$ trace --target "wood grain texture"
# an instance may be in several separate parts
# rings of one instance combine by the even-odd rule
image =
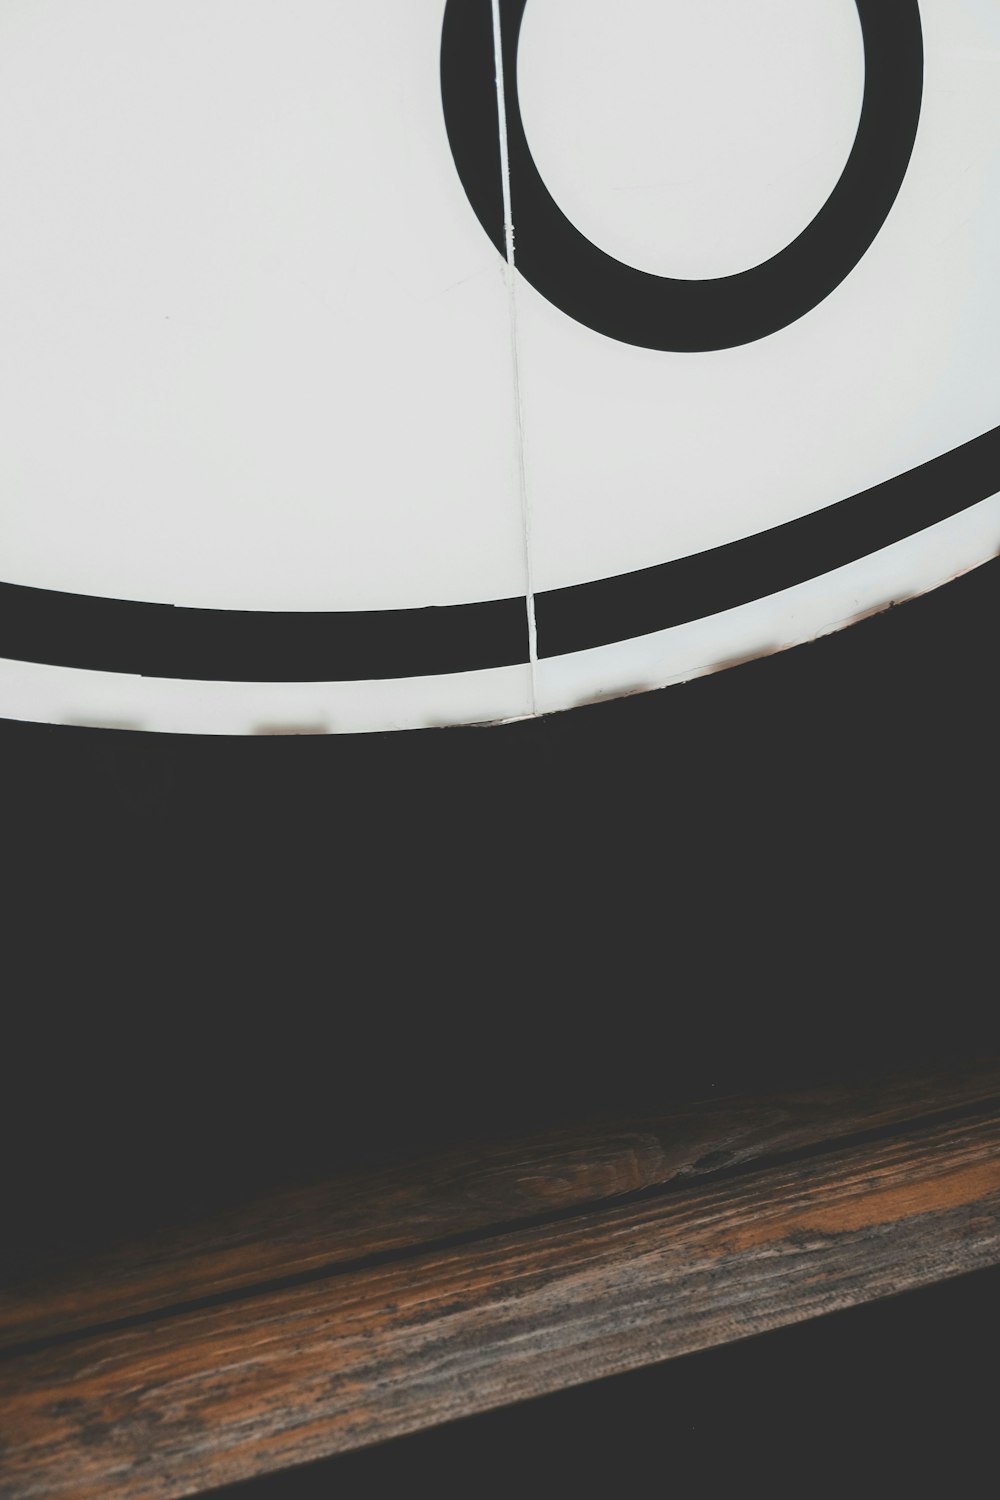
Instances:
[[[524,1139],[462,1148],[427,1158],[281,1192],[148,1237],[79,1263],[70,1260],[39,1267],[33,1278],[0,1288],[0,1348],[173,1308],[277,1280],[317,1274],[373,1256],[404,1253],[419,1246],[597,1204],[630,1193],[692,1182],[769,1157],[797,1152],[863,1132],[889,1129],[916,1116],[973,1105],[1000,1094],[1000,1062],[994,1059],[961,1070],[931,1071],[845,1087],[818,1088],[763,1097],[707,1099],[655,1117],[593,1121]]]
[[[769,1329],[1000,1261],[1000,1110],[986,1107],[978,1114],[923,1124],[800,1159],[719,1175],[633,1200],[330,1276],[309,1285],[289,1287],[16,1356],[0,1367],[3,1494],[11,1500],[39,1497],[180,1496]]]

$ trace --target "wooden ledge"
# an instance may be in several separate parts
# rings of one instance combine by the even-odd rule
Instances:
[[[329,1182],[270,1198],[77,1265],[52,1265],[31,1284],[7,1289],[0,1304],[0,1490],[8,1497],[184,1496],[1000,1262],[1000,1060],[966,1070],[889,1079],[880,1085],[742,1100],[710,1100],[655,1119],[606,1122]]]

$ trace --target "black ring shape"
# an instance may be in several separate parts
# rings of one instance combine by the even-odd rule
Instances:
[[[855,0],[863,36],[865,60],[864,98],[858,129],[847,164],[824,206],[796,239],[767,261],[734,275],[698,281],[662,277],[622,263],[593,244],[570,221],[552,198],[532,158],[520,111],[517,81],[518,46],[527,0],[499,0],[512,220],[516,236],[515,266],[520,274],[547,300],[580,323],[615,340],[650,349],[681,352],[718,350],[752,342],[791,324],[822,302],[858,264],[885,222],[907,172],[919,122],[923,84],[923,42],[918,0]],[[499,168],[490,0],[448,0],[443,24],[442,93],[447,130],[458,172],[475,213],[501,255],[506,254]]]

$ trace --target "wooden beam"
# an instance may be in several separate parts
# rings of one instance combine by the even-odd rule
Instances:
[[[231,1295],[240,1289],[326,1274],[353,1263],[572,1211],[635,1193],[692,1183],[778,1155],[788,1155],[956,1108],[971,1108],[1000,1095],[1000,1061],[989,1059],[961,1069],[929,1070],[841,1086],[757,1096],[709,1098],[655,1116],[593,1120],[525,1138],[477,1144],[372,1171],[352,1173],[259,1198],[79,1261],[71,1257],[36,1265],[32,1274],[0,1288],[0,1349]]]
[[[939,1115],[843,1138],[828,1119],[832,1139],[793,1156],[762,1150],[750,1161],[703,1165],[704,1175],[634,1192],[623,1200],[573,1209],[556,1189],[556,1209],[539,1220],[337,1266],[302,1284],[246,1289],[229,1300],[12,1354],[0,1369],[3,1495],[11,1497],[181,1496],[692,1351],[1000,1262],[1000,1107],[984,1099],[945,1110],[939,1097]]]

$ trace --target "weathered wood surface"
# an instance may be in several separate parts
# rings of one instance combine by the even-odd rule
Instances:
[[[1000,1107],[983,1096],[946,1109],[944,1096],[934,1096],[939,1115],[845,1137],[828,1121],[834,1142],[792,1157],[765,1148],[736,1171],[729,1160],[623,1201],[573,1210],[556,1190],[557,1209],[542,1219],[450,1244],[415,1245],[363,1267],[347,1263],[306,1284],[240,1293],[222,1305],[180,1312],[10,1356],[0,1368],[5,1497],[180,1496],[813,1316],[1000,1261]]]
[[[916,1116],[975,1105],[1000,1094],[1000,1063],[986,1061],[963,1069],[912,1074],[841,1088],[812,1089],[763,1097],[707,1099],[655,1117],[592,1122],[525,1139],[483,1145],[278,1193],[114,1249],[79,1264],[71,1260],[39,1268],[35,1278],[0,1288],[0,1349],[230,1294],[268,1282],[320,1274],[351,1263],[596,1204],[629,1193],[692,1182],[769,1157],[801,1151],[867,1131],[889,1129]]]

